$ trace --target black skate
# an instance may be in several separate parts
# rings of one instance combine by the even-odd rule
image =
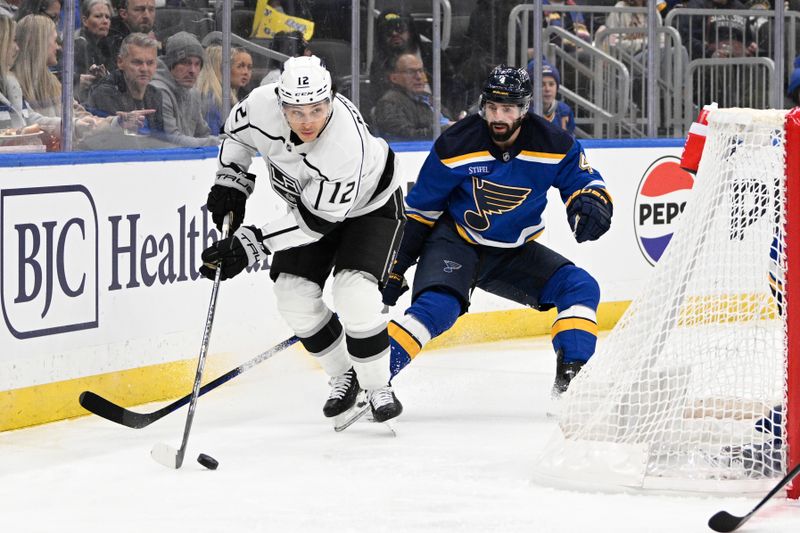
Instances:
[[[350,409],[355,403],[360,387],[354,370],[352,367],[342,375],[336,377],[332,377],[329,382],[331,389],[330,395],[323,408],[323,412],[326,417],[334,417]]]
[[[377,422],[385,422],[398,416],[402,413],[403,407],[393,392],[391,384],[381,388],[369,391],[369,398],[373,419]]]
[[[564,362],[563,352],[559,350],[557,353],[557,361],[556,374],[552,392],[552,398],[559,398],[568,388],[570,383],[579,372],[585,363],[584,361]]]

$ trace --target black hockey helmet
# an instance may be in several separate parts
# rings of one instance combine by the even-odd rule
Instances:
[[[480,98],[480,109],[482,110],[486,101],[517,104],[527,110],[532,94],[532,84],[529,75],[525,69],[502,64],[495,67],[485,81]]]

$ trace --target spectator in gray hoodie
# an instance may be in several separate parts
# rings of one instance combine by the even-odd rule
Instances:
[[[203,63],[204,51],[198,39],[192,34],[182,31],[171,36],[166,43],[166,52],[163,60],[164,66],[160,66],[151,84],[162,93],[164,131],[169,141],[180,146],[195,147],[217,145],[218,138],[210,135],[210,130],[202,116],[201,97],[195,86]]]

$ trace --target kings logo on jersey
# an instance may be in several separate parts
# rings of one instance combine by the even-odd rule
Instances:
[[[639,247],[646,260],[652,265],[656,264],[666,249],[676,228],[677,223],[689,197],[695,180],[691,174],[680,168],[680,157],[666,156],[655,160],[645,172],[640,182],[635,199],[634,227]]]

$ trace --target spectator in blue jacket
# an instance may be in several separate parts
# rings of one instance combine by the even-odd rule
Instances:
[[[557,68],[548,62],[543,60],[542,63],[542,116],[552,123],[554,123],[574,136],[575,128],[575,122],[574,113],[571,107],[567,104],[561,101],[557,100],[558,91],[561,83],[560,74]],[[532,61],[528,64],[527,69],[531,79],[535,78],[533,72],[536,67],[536,61]],[[528,113],[533,113],[532,107]]]

